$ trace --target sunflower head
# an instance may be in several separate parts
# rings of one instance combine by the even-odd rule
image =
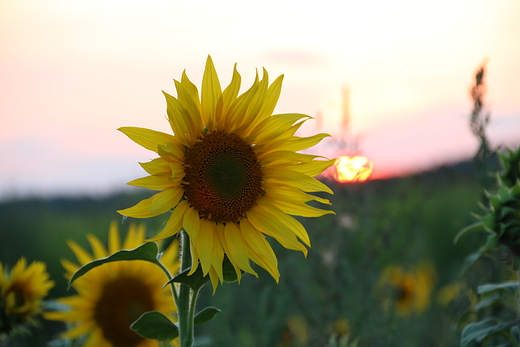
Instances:
[[[406,270],[397,266],[389,266],[383,272],[380,278],[380,285],[383,289],[385,293],[385,307],[394,306],[398,314],[403,316],[407,316],[413,313],[421,313],[428,307],[433,284],[433,269],[431,265],[427,263],[423,263],[412,270]]]
[[[504,245],[508,247],[515,255],[520,256],[520,180],[516,180],[515,186],[508,187],[502,179],[499,179],[498,191],[494,194],[488,194],[489,204],[485,209],[485,214],[479,217],[482,226],[491,233],[489,237],[497,240]]]
[[[22,257],[9,272],[0,262],[0,333],[8,333],[18,325],[34,322],[35,316],[42,312],[42,307],[43,299],[54,285],[53,281],[49,280],[49,275],[46,271],[46,266],[43,262],[35,261],[28,265],[26,259]]]
[[[179,82],[175,79],[176,97],[165,93],[168,119],[173,135],[142,128],[124,127],[119,129],[138,144],[158,154],[157,158],[140,166],[150,175],[128,183],[160,192],[132,207],[119,211],[122,215],[138,218],[145,218],[171,212],[162,232],[150,240],[160,240],[171,236],[184,229],[189,236],[193,272],[201,265],[204,275],[209,274],[214,288],[223,280],[222,262],[225,254],[233,265],[239,279],[243,271],[256,275],[250,260],[263,268],[278,281],[277,259],[265,236],[271,237],[287,248],[307,253],[310,241],[305,229],[293,216],[315,217],[334,212],[313,207],[306,203],[312,201],[330,204],[327,200],[308,193],[333,191],[315,178],[335,161],[297,152],[318,144],[328,134],[319,134],[305,138],[294,136],[300,126],[311,117],[301,114],[272,114],[281,91],[282,75],[270,85],[266,69],[261,80],[257,75],[251,87],[239,96],[241,77],[235,67],[230,84],[222,90],[212,59],[208,56],[200,93],[184,72]]]
[[[72,323],[74,327],[63,334],[65,338],[73,339],[87,335],[86,345],[94,345],[98,347],[127,346],[133,347],[157,346],[157,342],[143,338],[130,329],[130,325],[145,312],[158,311],[175,320],[176,308],[171,298],[171,292],[162,286],[168,281],[160,268],[150,262],[135,260],[137,261],[121,261],[104,264],[93,269],[72,283],[78,294],[74,296],[58,299],[60,303],[70,307],[70,311],[52,312],[44,314],[47,319]],[[70,278],[81,266],[96,259],[103,258],[122,249],[132,249],[141,245],[145,238],[145,226],[130,225],[126,238],[121,244],[117,223],[112,223],[110,227],[108,249],[95,236],[87,235],[93,254],[86,251],[72,240],[67,243],[76,256],[78,264],[63,259],[62,263],[66,271],[66,278]],[[172,273],[177,272],[179,267],[177,259],[177,243],[175,242],[164,250],[161,259],[162,264]]]
[[[511,187],[515,185],[520,178],[520,146],[516,151],[508,149],[504,152],[499,154],[501,162],[504,168],[503,172],[500,175],[500,179],[505,186]]]

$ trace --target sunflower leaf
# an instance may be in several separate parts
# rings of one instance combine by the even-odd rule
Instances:
[[[213,307],[206,307],[195,315],[194,320],[194,325],[201,325],[211,320],[215,315],[221,311],[220,309]]]
[[[133,330],[139,335],[145,338],[163,341],[171,341],[179,336],[179,331],[177,325],[170,321],[170,319],[160,312],[154,311],[147,312],[140,316],[130,327]]]
[[[210,280],[209,276],[204,276],[203,273],[202,268],[199,266],[196,271],[192,275],[188,275],[191,270],[191,266],[187,268],[178,274],[172,279],[167,282],[165,286],[173,282],[176,283],[181,283],[186,285],[196,292],[207,282]]]
[[[481,343],[484,339],[493,335],[502,334],[507,335],[511,333],[508,331],[519,323],[517,321],[513,321],[505,323],[501,323],[495,318],[487,318],[483,320],[478,322],[472,323],[465,327],[462,332],[460,345],[463,347],[469,346],[473,343]]]
[[[140,246],[134,249],[130,250],[121,250],[107,257],[95,260],[88,263],[83,266],[76,271],[69,280],[68,289],[72,286],[73,282],[94,268],[109,262],[120,261],[126,261],[137,260],[148,261],[156,264],[160,266],[160,264],[157,258],[158,253],[158,249],[157,245],[153,242],[145,242]]]

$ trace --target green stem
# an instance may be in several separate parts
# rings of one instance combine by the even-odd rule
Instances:
[[[162,270],[166,275],[168,279],[168,282],[172,280],[172,277],[170,273],[166,267],[159,261],[157,263]],[[173,296],[176,304],[177,306],[178,301],[178,297],[177,290],[176,290],[174,282],[170,282],[172,294]]]
[[[181,283],[179,293],[177,304],[178,308],[179,327],[180,345],[182,347],[192,347],[194,339],[193,322],[193,312],[195,304],[194,300],[190,306],[190,287]],[[191,266],[190,244],[189,237],[183,229],[181,232],[181,272]],[[196,294],[194,296],[196,299]]]

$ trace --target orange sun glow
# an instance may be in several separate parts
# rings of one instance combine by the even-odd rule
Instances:
[[[350,156],[340,156],[336,161],[332,169],[332,173],[335,180],[340,183],[355,182],[360,182],[365,181],[369,178],[372,173],[373,169],[373,162],[362,156],[348,157]]]

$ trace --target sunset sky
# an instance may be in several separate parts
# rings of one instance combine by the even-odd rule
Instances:
[[[132,142],[116,129],[122,126],[136,126],[171,132],[165,117],[166,104],[161,90],[175,94],[173,79],[179,79],[184,68],[195,85],[200,86],[206,57],[211,54],[223,87],[229,83],[234,62],[238,64],[244,88],[248,88],[254,79],[256,69],[266,68],[271,80],[284,73],[284,83],[276,113],[298,112],[318,117],[302,127],[299,136],[307,136],[317,131],[330,133],[333,137],[316,148],[314,152],[333,157],[343,154],[336,141],[341,137],[342,88],[350,89],[351,134],[357,138],[361,153],[374,161],[375,177],[405,174],[471,157],[479,145],[469,130],[468,119],[472,107],[468,92],[478,65],[487,60],[487,104],[491,113],[489,136],[494,144],[520,144],[520,0],[358,1],[184,1],[146,1],[0,0],[0,198],[31,195],[95,194],[124,189],[125,182],[146,175],[137,163],[149,160],[155,155]]]

